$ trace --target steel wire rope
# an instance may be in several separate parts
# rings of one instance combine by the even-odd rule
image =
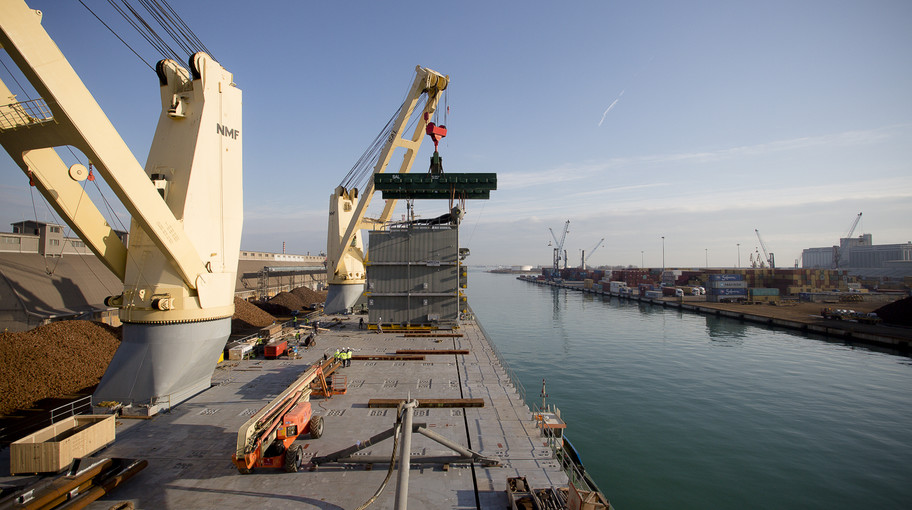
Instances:
[[[154,67],[151,65],[123,39],[106,23],[90,8],[81,0],[78,1],[104,26],[116,37],[135,55],[149,68],[154,71]]]
[[[69,242],[68,232],[71,228],[67,223],[67,232],[64,232],[64,243],[61,247],[60,257],[55,264],[53,269],[50,270],[45,256],[45,270],[48,275],[54,275],[60,262],[67,243]],[[22,94],[30,101],[32,100],[31,96],[26,88],[21,85],[14,73],[12,73],[4,61],[0,59],[0,62],[17,86]],[[103,193],[99,187],[97,181],[95,181],[95,186],[106,205],[111,216],[117,219],[123,230],[126,230],[119,218],[114,212]],[[105,283],[84,259],[83,260],[89,272],[95,277],[97,281],[109,291]],[[66,223],[56,215],[56,213],[51,209],[47,200],[44,200],[44,205],[48,210],[50,217],[62,223]],[[30,195],[33,207],[33,213],[35,217],[35,222],[38,223],[37,210],[34,201],[34,196],[31,184],[30,187]],[[71,146],[67,145],[66,147],[75,160],[81,163],[80,158],[76,155]],[[85,184],[83,184],[83,192],[80,196],[76,209],[77,211],[85,193]],[[83,3],[83,5],[94,15],[96,14]]]
[[[29,94],[27,90],[21,85],[16,77],[10,70],[1,58],[0,61],[7,72],[19,88],[29,101],[33,100],[32,99]]]
[[[117,222],[123,232],[128,232],[128,229],[124,225],[120,218],[114,210],[107,198],[104,192],[99,185],[98,179],[88,179],[93,183],[98,193],[105,205],[109,216]],[[76,161],[82,164],[82,160],[76,154],[71,146],[67,145],[67,149]],[[91,176],[92,169],[92,165],[91,161],[87,161],[87,166]],[[90,266],[86,263],[90,270],[96,277],[100,283],[104,284],[94,271],[91,270]],[[84,194],[85,192],[85,185],[83,185]]]
[[[108,0],[111,5],[115,7],[128,22],[154,47],[158,50],[161,55],[172,59],[179,62],[183,60],[178,52],[173,49],[150,25],[147,20],[140,15],[137,11],[124,0],[121,0],[128,11],[132,14],[135,21],[116,5],[113,0]],[[145,32],[141,27],[145,27]]]
[[[386,487],[394,469],[400,434],[405,433],[399,423],[400,418],[397,416],[397,425],[398,431],[394,433],[394,441],[388,470],[385,478],[373,496],[367,501],[357,508],[357,510],[364,510],[373,503],[374,503]]]
[[[167,22],[166,17],[160,10],[152,6],[152,4],[147,0],[138,0],[139,2],[164,31],[176,44],[184,52],[188,54],[193,54],[194,52],[191,46],[185,38],[178,37],[172,25]]]
[[[171,6],[166,0],[164,4],[183,29],[188,34],[190,39],[195,42],[196,46],[201,49],[209,55],[215,58],[206,46],[196,35]]]
[[[350,189],[352,185],[361,183],[364,179],[364,175],[370,173],[378,160],[380,151],[391,133],[394,121],[403,107],[401,105],[381,130],[343,179],[341,185],[347,189]]]
[[[132,26],[135,31],[147,41],[160,55],[166,55],[167,53],[163,48],[156,44],[140,27],[135,20],[131,19],[122,8],[115,4],[113,0],[108,0],[108,2],[121,16],[126,22]]]
[[[177,13],[166,0],[140,0],[151,13],[154,10],[149,6],[154,4],[155,10],[160,14],[156,15],[159,20],[166,20],[163,26],[175,40],[183,39],[181,43],[190,54],[202,51],[212,56],[211,52],[208,49]]]

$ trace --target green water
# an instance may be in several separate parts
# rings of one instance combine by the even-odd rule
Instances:
[[[596,482],[619,510],[670,509],[912,509],[912,360],[906,357],[742,323],[517,281],[514,276],[473,272],[469,276],[469,301],[483,326],[527,390],[527,402],[538,402],[542,376],[547,378],[548,401],[559,406],[568,425],[567,433]]]

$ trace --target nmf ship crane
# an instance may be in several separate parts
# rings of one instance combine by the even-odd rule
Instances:
[[[430,121],[436,110],[442,92],[446,90],[450,78],[432,70],[418,66],[415,77],[406,98],[396,115],[378,139],[385,141],[369,176],[361,190],[350,185],[361,179],[348,180],[336,188],[330,199],[327,246],[327,280],[329,287],[324,309],[325,313],[340,313],[352,307],[365,290],[366,277],[364,249],[360,229],[384,226],[390,219],[398,200],[387,200],[379,218],[369,219],[364,216],[375,190],[372,175],[386,171],[396,149],[401,148],[406,149],[398,173],[409,173],[428,127],[442,137],[446,132],[445,126],[436,126]],[[417,118],[415,127],[411,134],[406,133],[408,123],[421,99],[425,99],[423,110]]]
[[[168,58],[155,66],[161,93],[162,110],[145,168],[137,160],[41,24],[42,12],[30,9],[22,0],[0,0],[0,44],[41,97],[20,103],[6,85],[0,82],[0,143],[47,201],[105,265],[124,282],[123,293],[108,298],[105,303],[118,308],[124,331],[121,344],[95,392],[95,400],[144,404],[150,413],[183,400],[210,386],[212,372],[230,332],[242,222],[241,92],[234,84],[231,74],[204,52],[192,55],[188,70]],[[101,175],[133,218],[127,247],[85,193],[82,183],[91,172],[80,163],[67,167],[55,149],[69,146],[78,149]]]

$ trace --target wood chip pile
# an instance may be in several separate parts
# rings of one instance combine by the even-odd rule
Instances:
[[[239,298],[235,298],[235,311],[232,322],[232,334],[244,333],[250,331],[254,331],[274,323],[277,318],[253,304]]]
[[[0,333],[0,414],[6,414],[13,410],[27,408],[39,400],[67,395],[97,384],[102,376],[120,343],[121,330],[99,322],[83,321],[60,321],[25,332]]]
[[[290,292],[300,299],[304,306],[308,306],[319,303],[325,302],[327,295],[327,291],[315,291],[307,287],[297,287]]]
[[[300,287],[288,292],[282,292],[276,295],[267,302],[256,304],[261,308],[267,312],[275,316],[286,317],[291,316],[294,312],[298,312],[311,305],[325,302],[327,292],[322,292],[314,291],[306,287]]]

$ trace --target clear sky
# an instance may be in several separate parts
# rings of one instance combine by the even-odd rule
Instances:
[[[471,249],[470,264],[551,264],[550,227],[557,232],[571,220],[566,246],[572,262],[604,237],[606,241],[588,263],[661,266],[664,235],[666,266],[734,266],[740,249],[742,267],[757,246],[756,228],[781,265],[793,265],[803,248],[835,245],[860,211],[864,217],[855,234],[872,233],[876,244],[912,242],[912,1],[742,1],[438,2],[254,2],[233,0],[178,2],[172,4],[244,92],[244,249],[270,251],[313,254],[324,250],[329,196],[400,104],[418,64],[449,75],[447,135],[440,147],[446,172],[496,172],[500,182],[490,201],[470,201],[462,230],[462,245]],[[29,0],[29,5],[44,12],[43,23],[140,161],[144,163],[161,107],[156,75],[74,0]],[[27,179],[7,156],[0,156],[0,229],[19,219],[50,219],[38,193],[34,210]],[[160,57],[119,19],[104,0],[85,0],[153,65]],[[414,171],[425,171],[433,144],[426,139]],[[426,203],[420,207],[425,217],[444,213],[445,203]]]

